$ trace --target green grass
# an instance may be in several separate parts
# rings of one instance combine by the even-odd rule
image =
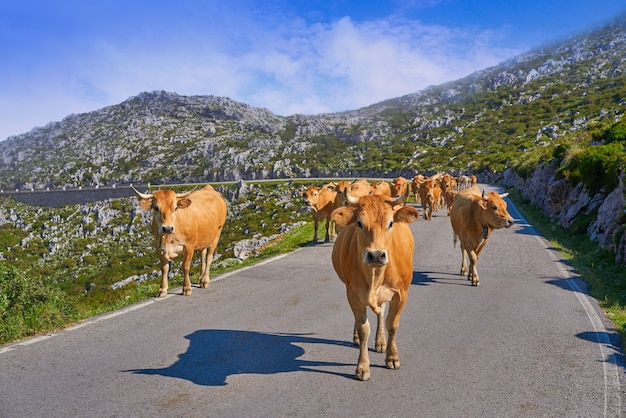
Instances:
[[[511,199],[524,216],[563,256],[574,267],[581,277],[589,286],[589,294],[599,301],[600,306],[615,325],[616,329],[623,339],[626,339],[626,270],[623,265],[616,263],[614,252],[602,249],[583,232],[574,232],[561,227],[544,215],[541,210],[524,199],[518,191],[509,190]]]
[[[119,290],[99,293],[97,303],[91,303],[88,299],[71,296],[55,287],[44,283],[22,273],[17,268],[0,265],[0,345],[39,334],[56,330],[96,315],[116,310],[153,297],[157,294],[160,284],[160,279],[149,280],[138,284],[132,283]],[[258,250],[255,254],[239,263],[221,264],[210,271],[212,277],[246,266],[253,265],[259,261],[295,250],[308,244],[313,236],[313,222],[309,222],[295,228],[277,238]],[[170,275],[169,284],[171,288],[182,286],[182,275]],[[197,278],[192,273],[192,283]]]

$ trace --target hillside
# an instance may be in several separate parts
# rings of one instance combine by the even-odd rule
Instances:
[[[459,80],[356,110],[334,114],[279,116],[266,109],[257,108],[225,98],[210,96],[182,96],[172,92],[141,93],[119,104],[88,113],[69,116],[62,120],[0,142],[0,189],[88,186],[138,182],[162,183],[321,176],[366,177],[403,175],[440,170],[456,172],[499,172],[518,163],[525,153],[554,144],[574,133],[614,122],[623,115],[626,96],[626,17],[621,17],[602,28],[527,54]]]

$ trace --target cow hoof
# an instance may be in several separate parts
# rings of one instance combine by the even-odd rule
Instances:
[[[159,289],[159,291],[157,295],[157,298],[162,298],[166,296],[167,296],[167,289],[163,290],[164,289]]]
[[[379,353],[381,353],[386,351],[386,343],[376,343],[375,346],[375,351]]]
[[[364,368],[357,368],[355,376],[357,380],[364,381],[368,381],[370,378],[370,373],[369,369],[365,370]]]
[[[205,281],[207,282],[203,282],[200,284],[201,288],[205,288],[205,289],[209,287],[209,281]]]
[[[186,289],[183,289],[182,295],[185,296],[190,296],[192,293],[192,289],[190,288]]]
[[[388,369],[397,370],[400,368],[400,363],[399,359],[386,359],[386,366]]]

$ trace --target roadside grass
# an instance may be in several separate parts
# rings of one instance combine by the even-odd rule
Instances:
[[[100,297],[99,304],[87,303],[79,298],[71,296],[50,285],[45,284],[32,278],[13,267],[0,265],[0,345],[60,329],[97,315],[113,311],[153,297],[157,294],[160,284],[160,278],[126,286],[123,292],[108,292],[108,301]],[[313,233],[313,222],[308,222],[281,235],[258,250],[248,258],[238,263],[220,264],[215,268],[211,268],[211,277],[251,265],[275,256],[293,251],[310,243]],[[170,275],[169,282],[170,288],[182,286],[182,275]],[[192,284],[197,278],[197,271],[192,271]]]
[[[615,262],[615,254],[598,246],[597,242],[591,241],[584,231],[571,231],[564,228],[551,221],[541,210],[526,199],[517,191],[511,188],[509,197],[524,216],[571,264],[588,285],[590,295],[597,299],[601,307],[614,324],[623,341],[626,339],[626,267]]]

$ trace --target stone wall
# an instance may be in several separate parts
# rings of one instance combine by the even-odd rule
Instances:
[[[135,195],[132,189],[127,186],[114,187],[106,187],[95,189],[73,189],[35,190],[31,191],[23,190],[10,192],[6,191],[2,191],[1,195],[9,196],[15,200],[28,204],[37,206],[58,207],[74,204],[82,204],[114,198],[119,198],[133,196]],[[142,191],[145,189],[138,189]]]
[[[626,264],[626,240],[623,233],[624,227],[620,222],[625,210],[625,204],[623,178],[620,178],[618,187],[610,191],[603,190],[591,197],[582,182],[575,186],[570,185],[565,179],[556,180],[554,176],[558,167],[555,162],[548,162],[537,167],[530,178],[524,179],[512,170],[507,170],[499,181],[504,185],[519,190],[525,198],[541,209],[544,213],[564,228],[570,229],[574,227],[578,217],[585,216],[593,218],[586,232],[590,239],[599,243],[600,247],[615,252],[617,262]]]

